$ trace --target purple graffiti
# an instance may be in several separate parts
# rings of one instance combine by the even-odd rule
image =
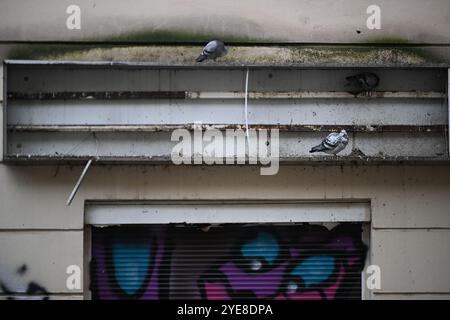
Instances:
[[[277,236],[277,229],[255,229],[252,236],[248,236],[241,241],[230,254],[228,259],[220,262],[200,277],[199,285],[202,295],[206,299],[229,299],[246,297],[282,300],[324,300],[358,298],[360,292],[345,290],[350,287],[359,288],[359,274],[363,268],[366,252],[365,246],[361,240],[361,230],[360,225],[346,225],[342,224],[331,230],[318,226],[306,226],[289,233],[288,238]]]
[[[143,299],[154,300],[163,298],[164,294],[161,289],[159,283],[161,280],[161,266],[165,253],[165,247],[164,234],[163,230],[147,229],[137,229],[134,231],[129,228],[118,229],[117,227],[112,227],[111,230],[106,230],[100,233],[93,239],[92,254],[93,259],[92,264],[91,275],[93,286],[94,299],[106,299],[110,300],[125,299]],[[115,249],[119,246],[123,246],[122,251]],[[129,236],[130,234],[135,236],[134,240]]]

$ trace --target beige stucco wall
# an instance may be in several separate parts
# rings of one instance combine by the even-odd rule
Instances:
[[[201,45],[212,38],[223,38],[227,43],[234,42],[234,46],[251,42],[305,44],[349,44],[356,43],[415,44],[413,48],[400,49],[396,51],[393,63],[412,63],[402,58],[404,54],[417,55],[429,62],[448,62],[450,58],[450,6],[447,0],[433,0],[425,2],[418,0],[380,0],[375,3],[368,0],[325,1],[271,0],[248,0],[206,1],[200,0],[187,1],[181,0],[135,0],[131,7],[127,1],[94,0],[62,1],[46,0],[37,1],[29,0],[5,0],[0,2],[0,55],[6,54],[11,58],[93,60],[166,60],[147,51],[145,44],[174,42],[183,43],[195,42]],[[321,50],[310,51],[308,46],[300,55],[306,55],[306,62],[317,60],[324,63],[357,58],[361,51],[357,50],[348,56],[339,58],[341,51],[325,52]],[[81,8],[81,29],[69,30],[65,24],[69,15],[65,10],[74,3]],[[366,22],[369,16],[365,10],[374,3],[381,8],[381,29],[368,29]],[[98,49],[98,45],[105,42],[134,44],[141,43],[145,46],[106,49]],[[381,51],[370,58],[383,60],[392,53]],[[54,43],[52,47],[47,44],[39,45],[43,40]],[[78,42],[89,44],[83,50]],[[177,57],[184,54],[177,52],[169,55]],[[65,47],[61,49],[61,41],[64,41]]]
[[[92,166],[72,205],[67,207],[65,202],[82,169],[81,167],[55,166],[14,166],[0,163],[0,278],[8,287],[23,292],[30,281],[35,282],[47,289],[52,299],[82,299],[80,290],[68,290],[66,286],[66,269],[69,264],[84,266],[84,206],[86,200],[214,199],[293,199],[337,201],[370,200],[372,217],[370,233],[370,263],[381,266],[382,276],[382,289],[370,297],[377,299],[426,299],[430,298],[450,299],[450,278],[446,275],[450,265],[450,167],[446,166],[326,166],[290,166],[282,167],[277,176],[260,176],[258,167],[192,167],[160,166]],[[19,275],[16,270],[26,263],[28,270],[25,276]],[[0,293],[0,299],[8,296]]]
[[[372,214],[370,252],[371,264],[380,265],[382,274],[382,288],[372,298],[450,298],[450,279],[445,275],[450,266],[450,215],[448,211],[450,204],[450,168],[445,166],[327,167],[304,167],[292,166],[282,167],[277,176],[260,176],[257,167],[214,167],[138,166],[96,166],[92,167],[71,207],[65,207],[65,201],[81,171],[82,167],[30,166],[12,166],[1,164],[0,169],[0,229],[0,268],[2,276],[9,275],[8,281],[14,285],[15,277],[19,287],[23,280],[15,274],[15,269],[25,262],[30,270],[29,276],[59,296],[66,294],[77,296],[80,292],[72,292],[65,287],[67,265],[83,263],[83,213],[85,200],[218,199],[262,199],[351,200],[370,199]]]

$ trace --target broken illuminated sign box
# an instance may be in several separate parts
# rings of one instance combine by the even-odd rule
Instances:
[[[396,68],[269,66],[161,65],[136,63],[17,61],[5,61],[5,96],[4,159],[8,162],[85,162],[94,157],[105,163],[171,163],[171,150],[178,142],[170,140],[174,129],[194,130],[196,122],[202,122],[202,129],[245,129],[245,116],[244,107],[246,70],[249,72],[247,118],[249,129],[279,129],[279,159],[281,163],[396,163],[400,162],[431,163],[448,161],[448,105],[446,99],[447,69],[441,66]],[[310,147],[318,144],[329,132],[345,129],[349,136],[349,145],[338,156],[309,154]],[[378,87],[369,94],[354,95],[347,90],[345,78],[361,71],[369,71],[377,74],[380,79]]]

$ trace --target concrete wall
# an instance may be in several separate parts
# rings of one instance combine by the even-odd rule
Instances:
[[[0,202],[2,206],[0,210],[0,257],[1,280],[7,281],[8,287],[23,290],[24,280],[15,270],[26,263],[28,270],[26,281],[36,281],[50,292],[51,298],[63,295],[79,296],[80,292],[68,290],[65,286],[67,276],[65,272],[68,265],[83,263],[83,215],[85,200],[216,199],[263,199],[348,200],[370,199],[372,213],[370,255],[370,263],[380,265],[382,273],[382,288],[373,294],[373,298],[419,298],[423,297],[450,298],[450,279],[445,275],[450,266],[449,251],[450,241],[450,216],[447,211],[450,206],[450,167],[385,166],[381,167],[306,167],[290,166],[282,167],[277,176],[260,176],[258,168],[244,167],[202,167],[100,166],[92,168],[70,208],[65,206],[65,201],[81,171],[82,167],[50,166],[39,167],[21,166],[8,166],[1,164],[0,169]]]
[[[242,199],[283,199],[339,201],[370,200],[372,219],[370,233],[370,263],[380,265],[382,274],[382,288],[373,292],[367,292],[367,297],[377,299],[450,298],[450,281],[446,274],[450,266],[450,196],[450,166],[283,166],[276,176],[260,176],[258,167],[188,167],[166,166],[93,166],[71,206],[67,207],[65,202],[83,167],[55,166],[16,166],[0,163],[0,281],[2,285],[1,298],[30,298],[26,293],[31,287],[38,296],[54,299],[79,299],[83,297],[83,290],[69,290],[66,286],[66,268],[70,265],[86,266],[84,219],[85,201],[90,200],[119,200]],[[88,287],[87,276],[84,289]],[[7,291],[17,292],[14,296]]]
[[[92,0],[62,1],[46,0],[37,1],[29,0],[5,0],[0,2],[0,55],[4,52],[11,58],[85,60],[154,60],[161,61],[182,59],[186,49],[176,50],[172,53],[156,54],[146,45],[150,43],[186,43],[202,45],[212,38],[221,38],[235,46],[251,43],[328,44],[368,44],[372,43],[414,45],[405,49],[365,51],[357,50],[348,54],[352,50],[347,46],[331,50],[295,50],[293,54],[300,55],[307,61],[318,60],[324,63],[334,59],[339,62],[357,59],[367,55],[368,63],[392,59],[391,63],[411,63],[411,56],[430,62],[450,62],[450,7],[447,0],[422,1],[418,0],[377,1],[343,0],[306,1],[290,0],[250,0],[244,1],[234,0],[205,2],[201,0],[188,1],[180,0],[135,0],[131,7],[127,1]],[[69,30],[65,24],[69,16],[65,10],[74,3],[81,8],[81,29]],[[368,29],[366,22],[369,16],[365,10],[374,3],[381,8],[381,29]],[[125,47],[101,48],[103,43],[141,45],[133,48]],[[291,54],[284,51],[277,54],[277,59],[284,59]],[[243,50],[239,50],[239,56],[249,54]],[[195,47],[196,53],[202,48]]]
[[[294,199],[340,201],[370,200],[372,214],[370,252],[370,263],[380,265],[382,273],[382,288],[368,297],[376,299],[450,299],[450,279],[447,275],[450,265],[450,167],[446,166],[306,166],[284,166],[276,176],[260,176],[258,167],[196,167],[154,166],[93,166],[72,205],[67,207],[65,202],[82,168],[63,166],[14,166],[0,163],[0,282],[2,286],[0,298],[10,297],[6,290],[17,291],[16,298],[30,298],[25,294],[32,284],[41,290],[40,296],[55,299],[82,299],[83,290],[67,290],[67,265],[84,265],[84,206],[86,200],[219,199]],[[65,9],[72,1],[46,2],[7,0],[0,3],[0,42],[23,41],[104,39],[111,36],[149,30],[145,40],[159,40],[158,31],[175,31],[169,39],[177,39],[179,29],[189,25],[187,40],[195,40],[198,34],[219,34],[253,40],[272,41],[359,42],[394,37],[396,42],[407,41],[449,44],[450,8],[447,0],[421,1],[378,1],[384,10],[382,31],[370,31],[365,28],[365,10],[371,1],[347,1],[344,7],[337,1],[323,1],[321,6],[309,1],[267,1],[262,5],[248,0],[246,9],[238,8],[233,1],[220,1],[220,8],[196,1],[187,8],[183,1],[152,1],[153,6],[143,10],[150,3],[143,0],[131,7],[125,2],[112,6],[109,1],[78,1],[83,10],[90,7],[80,31],[68,31],[65,27]],[[413,27],[414,21],[434,21]],[[337,13],[331,20],[323,11]],[[8,50],[0,46],[2,57]],[[3,130],[0,120],[0,139]],[[224,13],[218,20],[217,12]]]
[[[4,0],[0,5],[0,41],[19,40],[23,41],[56,40],[101,40],[107,38],[120,41],[141,39],[163,41],[204,39],[207,34],[231,39],[276,42],[282,41],[295,42],[362,42],[379,39],[390,42],[394,40],[421,43],[450,43],[450,7],[447,0],[433,0],[425,2],[418,0],[398,0],[394,2],[387,0],[370,1],[350,0],[342,1],[327,0],[323,1],[273,0],[250,0],[244,1],[234,0],[205,2],[201,0],[188,1],[180,0],[135,0],[131,7],[127,1],[90,0],[62,1],[42,0],[38,2],[31,0]],[[81,30],[67,30],[66,25],[66,8],[72,4],[78,4],[81,10]],[[369,30],[365,24],[369,15],[365,11],[372,3],[381,7],[381,30]],[[140,37],[132,36],[136,32],[141,33]],[[428,21],[431,23],[416,23],[419,21]],[[121,34],[123,38],[113,38]]]

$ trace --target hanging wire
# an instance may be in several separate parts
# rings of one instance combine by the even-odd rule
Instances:
[[[91,137],[91,133],[88,133],[86,137],[83,138],[80,142],[64,153],[61,155],[66,155],[70,156],[70,154],[79,148],[87,139]]]

